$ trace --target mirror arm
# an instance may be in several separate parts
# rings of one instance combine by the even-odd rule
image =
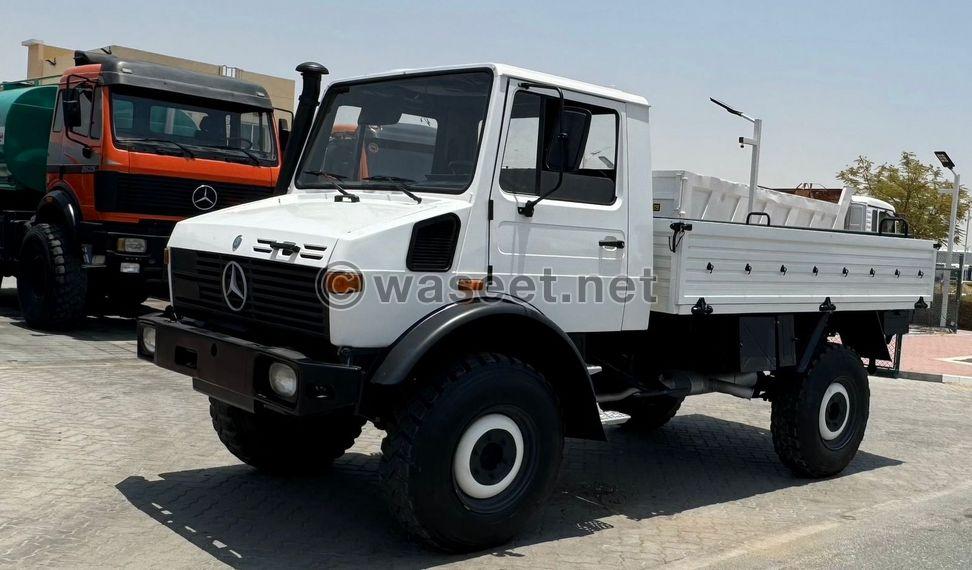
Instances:
[[[532,87],[543,88],[554,90],[558,93],[559,100],[558,119],[558,126],[562,129],[558,135],[562,152],[562,158],[558,170],[558,181],[552,189],[542,194],[531,200],[527,201],[524,205],[517,208],[518,213],[527,217],[532,217],[534,213],[535,207],[538,203],[555,192],[561,187],[564,176],[565,165],[567,157],[567,146],[566,146],[567,134],[563,130],[563,124],[565,105],[565,97],[562,89],[557,86],[538,83],[522,83],[521,87],[528,90]],[[538,162],[543,158],[538,156]],[[541,171],[542,173],[542,164],[540,164]],[[542,175],[540,179],[542,182]]]
[[[545,199],[557,191],[562,185],[564,177],[564,164],[566,161],[566,133],[561,132],[558,136],[561,140],[561,145],[563,157],[561,163],[558,174],[558,180],[554,187],[533,199],[528,201],[517,209],[519,213],[527,217],[533,217],[535,206],[541,201]]]
[[[82,140],[71,135],[73,128],[67,128],[67,126],[64,130],[65,137],[66,139],[79,145],[82,147],[82,154],[87,158],[89,158],[92,151],[92,147]]]

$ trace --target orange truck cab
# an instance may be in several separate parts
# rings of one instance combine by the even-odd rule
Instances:
[[[248,82],[93,53],[76,52],[75,65],[60,77],[51,120],[43,188],[0,193],[3,227],[0,237],[0,266],[5,274],[16,274],[22,311],[30,326],[57,327],[72,324],[89,311],[124,313],[140,305],[151,291],[165,291],[164,249],[175,222],[187,217],[273,195],[280,164],[282,128],[274,124],[274,109],[265,88]]]

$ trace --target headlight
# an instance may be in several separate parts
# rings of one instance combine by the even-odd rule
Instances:
[[[141,343],[144,351],[149,355],[154,355],[156,351],[156,327],[146,326],[141,329]]]
[[[269,371],[269,381],[272,388],[277,394],[285,398],[289,399],[293,398],[297,390],[297,373],[293,368],[285,364],[278,362],[270,364]]]
[[[129,253],[145,253],[147,250],[147,244],[145,239],[141,238],[123,237],[117,239],[117,251]]]

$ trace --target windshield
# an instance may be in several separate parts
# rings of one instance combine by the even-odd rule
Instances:
[[[300,166],[297,181],[298,188],[333,188],[335,182],[346,188],[392,188],[405,186],[419,191],[460,192],[468,187],[475,171],[483,123],[486,115],[492,76],[489,71],[472,71],[391,79],[332,87],[328,92],[316,129]]]
[[[272,165],[277,161],[276,145],[273,137],[271,115],[268,111],[229,103],[156,92],[115,92],[111,96],[112,129],[115,141],[127,146],[143,145],[155,152],[161,151],[167,154],[184,154],[187,150],[193,155]]]

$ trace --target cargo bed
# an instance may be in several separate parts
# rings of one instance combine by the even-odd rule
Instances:
[[[843,231],[822,230],[655,217],[654,237],[655,312],[674,314],[696,314],[701,311],[722,314],[802,312],[819,311],[827,298],[840,311],[906,309],[930,302],[933,290],[936,249],[931,241]]]

